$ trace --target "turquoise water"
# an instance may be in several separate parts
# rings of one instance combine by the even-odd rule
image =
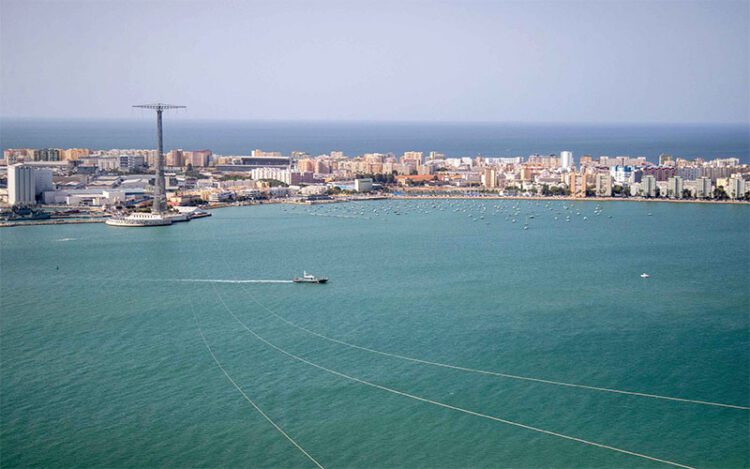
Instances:
[[[192,466],[315,467],[312,462],[250,405],[217,366],[201,337],[202,333],[218,361],[246,395],[315,460],[325,467],[658,467],[663,463],[439,406],[434,402],[688,466],[748,467],[750,262],[749,206],[609,202],[598,216],[595,202],[405,201],[357,203],[310,207],[277,205],[220,209],[210,218],[164,228],[136,230],[94,225],[45,226],[5,229],[0,232],[1,294],[0,462],[5,466]],[[576,388],[433,366],[353,348],[310,333],[298,327],[347,343],[423,360],[555,381],[742,406],[738,409]],[[330,284],[188,282],[184,280],[286,280],[304,270],[331,277]]]

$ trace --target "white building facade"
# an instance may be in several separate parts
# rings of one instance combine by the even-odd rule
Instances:
[[[8,201],[10,205],[32,205],[36,203],[35,174],[35,169],[29,166],[19,164],[8,166]]]
[[[560,156],[560,164],[561,168],[566,169],[571,169],[574,165],[573,153],[570,151],[561,151]]]

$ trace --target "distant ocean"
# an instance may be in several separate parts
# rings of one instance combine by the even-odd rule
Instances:
[[[573,151],[577,157],[583,154],[617,156],[644,156],[655,162],[661,152],[687,158],[737,157],[744,163],[750,163],[750,128],[746,125],[617,125],[485,123],[430,123],[229,121],[185,119],[181,114],[167,114],[164,122],[165,148],[208,149],[222,155],[244,155],[255,149],[284,152],[302,151],[315,155],[342,150],[348,157],[369,152],[401,154],[405,151],[438,151],[450,156],[482,156],[505,157],[556,153],[565,150]],[[95,149],[130,148],[153,148],[155,144],[155,117],[148,113],[136,119],[120,120],[56,120],[0,119],[0,140],[3,149],[23,147],[83,147]]]

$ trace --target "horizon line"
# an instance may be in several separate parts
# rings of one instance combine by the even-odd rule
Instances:
[[[628,126],[698,126],[702,125],[719,126],[737,126],[750,127],[750,121],[560,121],[552,120],[548,121],[510,120],[441,120],[395,119],[394,120],[376,119],[321,119],[299,118],[253,118],[233,117],[229,118],[213,117],[186,117],[182,114],[177,120],[182,121],[205,122],[248,122],[271,123],[312,123],[317,124],[324,123],[347,124],[408,124],[459,125],[553,125]],[[141,121],[147,119],[133,116],[123,117],[86,117],[82,116],[68,117],[9,116],[0,116],[0,121],[126,121]],[[169,119],[174,121],[174,115]]]

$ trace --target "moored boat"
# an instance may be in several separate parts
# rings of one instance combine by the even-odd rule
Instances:
[[[129,227],[146,227],[171,225],[173,220],[168,217],[160,214],[148,213],[132,213],[126,216],[114,216],[108,219],[105,223],[110,226]]]

